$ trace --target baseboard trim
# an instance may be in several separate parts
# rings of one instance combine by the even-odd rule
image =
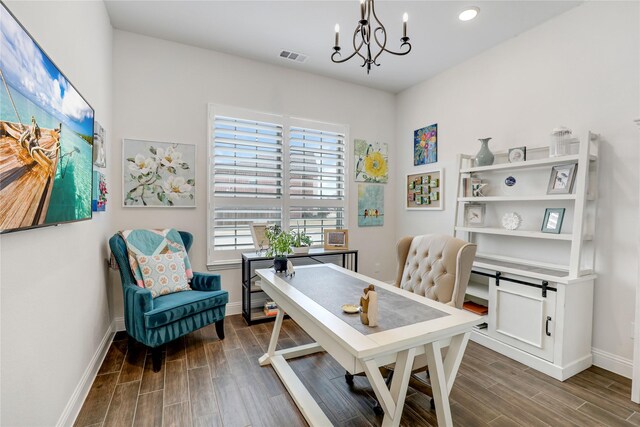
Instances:
[[[111,342],[115,333],[115,326],[112,321],[94,355],[88,365],[59,419],[55,426],[59,427],[73,425],[89,392],[95,378],[105,358]]]
[[[122,331],[126,331],[124,317],[116,317],[118,318],[114,318],[115,330],[117,332]]]
[[[592,348],[593,360],[594,365],[628,378],[632,378],[633,365],[633,361],[596,348]]]
[[[242,314],[242,304],[240,301],[236,302],[227,303],[226,308],[226,316],[241,314]]]

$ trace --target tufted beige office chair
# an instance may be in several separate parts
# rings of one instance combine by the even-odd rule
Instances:
[[[458,308],[462,307],[476,251],[477,245],[446,235],[422,235],[414,237],[404,237],[397,244],[398,272],[395,285],[403,289]]]
[[[462,307],[476,252],[477,245],[446,235],[422,235],[413,237],[403,237],[397,244],[398,271],[395,285],[403,289],[436,301],[444,303],[458,308]],[[410,385],[432,397],[430,385],[417,374],[426,371],[426,366],[413,370]],[[387,385],[389,385],[393,374],[393,367],[380,368],[387,373]],[[353,376],[347,373],[345,377],[348,384],[353,386]],[[382,414],[382,409],[379,404],[374,407],[374,411],[378,414]]]

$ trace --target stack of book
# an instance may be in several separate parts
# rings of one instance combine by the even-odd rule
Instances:
[[[265,315],[270,317],[273,316],[277,315],[278,311],[278,308],[276,303],[272,301],[266,301],[264,305],[264,311]]]
[[[471,301],[467,301],[463,303],[463,309],[474,313],[480,315],[484,315],[488,314],[488,307],[481,305]]]

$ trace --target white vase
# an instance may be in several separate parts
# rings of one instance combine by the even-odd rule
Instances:
[[[304,246],[300,247],[292,247],[293,252],[296,254],[306,254],[309,252],[310,248],[307,246]]]

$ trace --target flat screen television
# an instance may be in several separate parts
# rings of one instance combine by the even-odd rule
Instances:
[[[0,1],[0,233],[91,219],[92,173],[92,158],[94,127],[94,110],[67,79],[59,69],[6,7]],[[90,57],[85,55],[85,60],[90,61]]]

